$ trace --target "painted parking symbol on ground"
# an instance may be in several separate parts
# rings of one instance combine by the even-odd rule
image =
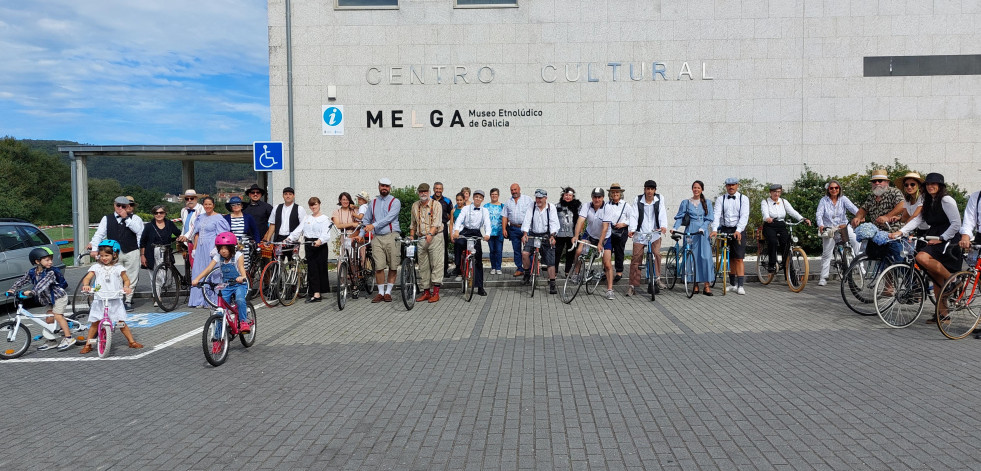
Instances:
[[[127,317],[127,324],[136,328],[145,328],[154,327],[159,325],[182,317],[191,313],[188,311],[183,312],[149,313],[132,314]]]

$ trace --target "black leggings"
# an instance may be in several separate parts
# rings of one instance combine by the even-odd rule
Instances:
[[[574,237],[556,237],[555,254],[555,265],[557,272],[559,267],[560,262],[564,257],[565,263],[564,273],[569,273],[570,270],[575,259],[575,250],[569,251],[573,246]]]
[[[789,234],[785,223],[764,223],[763,228],[763,234],[766,239],[769,259],[769,263],[768,268],[772,268],[776,266],[777,259],[778,243],[781,249],[781,266],[783,258],[785,260],[789,247]]]

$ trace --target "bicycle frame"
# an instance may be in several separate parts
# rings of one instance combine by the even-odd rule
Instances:
[[[48,340],[56,340],[59,338],[60,328],[55,320],[51,324],[44,321],[48,315],[41,316],[35,315],[23,307],[23,300],[31,298],[23,294],[23,290],[15,294],[17,300],[16,305],[16,309],[13,315],[7,315],[15,322],[14,328],[8,336],[8,341],[14,341],[19,328],[24,322],[29,320],[40,326],[42,330],[41,334],[32,338],[32,340],[37,341],[42,337]],[[70,329],[74,332],[82,332],[88,327],[75,320],[66,318]]]

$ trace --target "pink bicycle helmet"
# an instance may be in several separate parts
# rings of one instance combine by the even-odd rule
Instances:
[[[215,241],[215,246],[227,245],[231,245],[233,246],[237,244],[237,240],[235,235],[231,232],[222,232],[217,235]]]

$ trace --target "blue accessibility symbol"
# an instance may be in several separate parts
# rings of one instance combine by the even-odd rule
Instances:
[[[323,116],[323,120],[326,125],[331,127],[336,126],[342,123],[343,119],[343,112],[337,107],[329,107],[324,110]]]
[[[257,141],[253,143],[254,171],[264,171],[283,170],[284,166],[283,159],[283,143],[280,141],[271,141],[267,142]]]

